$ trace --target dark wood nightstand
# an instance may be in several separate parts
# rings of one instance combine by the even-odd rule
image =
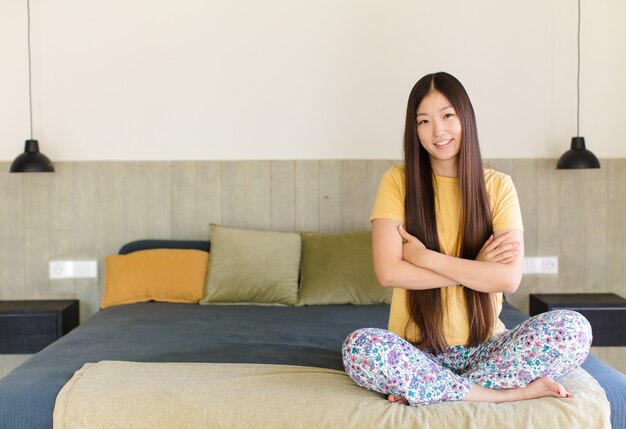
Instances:
[[[530,316],[556,309],[569,309],[579,312],[587,318],[592,326],[593,338],[592,346],[626,346],[626,300],[615,294],[590,294],[582,293],[578,294],[530,294]]]
[[[79,325],[79,300],[44,300],[32,301],[0,301],[0,354],[31,354],[39,351]]]

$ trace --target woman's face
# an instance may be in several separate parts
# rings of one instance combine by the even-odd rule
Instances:
[[[451,177],[458,177],[458,156],[462,142],[462,129],[460,119],[448,99],[440,92],[433,89],[423,98],[417,109],[416,115],[417,125],[417,132],[420,143],[429,154],[432,167],[436,174]]]

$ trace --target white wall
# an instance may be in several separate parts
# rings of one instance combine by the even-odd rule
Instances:
[[[39,139],[44,153],[54,160],[309,159],[388,159],[401,157],[401,139],[406,98],[415,81],[424,74],[441,69],[453,73],[465,84],[477,110],[483,154],[486,158],[556,158],[566,149],[576,130],[576,1],[568,0],[497,1],[335,0],[302,1],[294,0],[178,0],[31,0],[35,138]],[[582,0],[581,135],[586,136],[588,147],[601,158],[626,157],[622,126],[626,105],[626,26],[626,3],[622,0]],[[23,141],[29,137],[26,41],[26,0],[0,1],[0,160],[10,160],[23,150]]]

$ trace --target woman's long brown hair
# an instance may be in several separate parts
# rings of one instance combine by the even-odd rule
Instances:
[[[418,238],[429,249],[440,252],[436,222],[435,195],[433,184],[433,172],[429,155],[419,142],[416,117],[418,107],[424,97],[433,89],[439,91],[449,100],[460,120],[462,129],[462,140],[459,155],[458,172],[461,215],[459,232],[460,244],[460,258],[475,259],[483,245],[493,231],[490,206],[485,184],[474,111],[468,95],[461,83],[449,74],[440,72],[425,76],[417,82],[410,94],[407,107],[404,142],[406,181],[405,213],[407,231]],[[419,329],[419,336],[416,340],[416,346],[438,354],[448,346],[443,335],[443,305],[440,287],[423,290],[407,290],[407,305],[412,320]],[[491,294],[464,288],[469,326],[468,346],[476,346],[490,337],[495,320],[494,305]]]

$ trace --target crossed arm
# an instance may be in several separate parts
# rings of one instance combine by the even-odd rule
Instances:
[[[485,243],[475,261],[445,255],[428,249],[416,238],[405,232],[400,222],[387,219],[374,219],[372,223],[372,239],[374,268],[377,279],[383,287],[398,287],[415,290],[445,287],[459,284],[481,292],[502,292],[513,293],[517,288],[521,280],[524,250],[523,232],[519,230],[509,230],[495,231],[493,236]]]

